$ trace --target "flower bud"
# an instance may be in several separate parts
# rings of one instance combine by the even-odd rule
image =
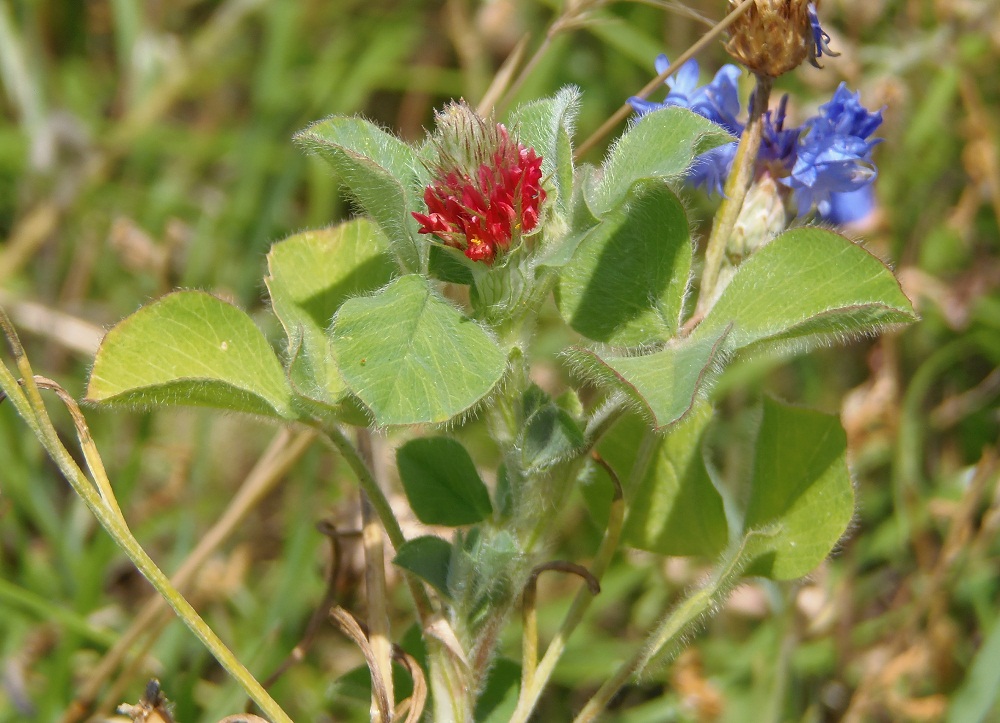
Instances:
[[[490,264],[510,247],[519,244],[522,236],[535,229],[540,221],[540,206],[546,195],[541,187],[542,159],[534,150],[512,140],[505,126],[481,118],[464,102],[451,104],[437,114],[437,132],[433,138],[438,152],[438,162],[432,170],[435,180],[425,188],[424,198],[428,213],[412,212],[413,217],[420,223],[419,232],[436,236],[446,245],[459,249],[470,259]]]
[[[809,0],[754,0],[747,10],[733,22],[726,48],[731,55],[754,73],[771,77],[777,77],[795,68],[805,60],[816,57],[816,40],[813,26],[814,10],[811,15]],[[732,6],[739,5],[738,0],[729,0]]]
[[[789,220],[795,216],[789,209],[790,199],[790,190],[778,183],[769,173],[763,173],[754,181],[745,198],[726,248],[727,256],[735,266],[744,258],[764,245],[787,228]]]

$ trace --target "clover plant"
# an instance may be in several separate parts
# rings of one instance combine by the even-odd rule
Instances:
[[[521,106],[502,118],[481,115],[461,101],[444,106],[425,142],[410,145],[361,117],[327,117],[298,133],[298,146],[326,161],[357,202],[357,218],[275,242],[267,256],[266,288],[284,337],[269,341],[244,311],[203,291],[178,290],[140,309],[108,332],[94,364],[85,398],[105,408],[197,404],[313,427],[335,445],[349,462],[407,580],[424,642],[434,721],[471,721],[495,664],[499,635],[517,611],[525,617],[520,681],[509,680],[509,720],[527,720],[615,551],[632,547],[660,555],[714,559],[713,575],[670,612],[578,714],[590,720],[632,676],[675,655],[692,629],[747,575],[787,581],[808,574],[830,553],[850,525],[855,506],[844,432],[836,416],[764,398],[744,500],[728,499],[709,460],[715,383],[734,360],[807,351],[911,322],[915,313],[889,268],[863,245],[809,219],[845,207],[838,195],[866,191],[874,177],[872,134],[881,120],[843,86],[812,121],[785,128],[785,104],[768,109],[772,72],[743,58],[758,82],[748,121],[738,121],[740,69],[727,65],[707,87],[697,85],[698,66],[683,66],[663,103],[632,100],[639,112],[597,166],[574,159],[574,124],[582,98],[573,87]],[[547,568],[576,572],[586,581],[548,651],[539,658],[533,612],[535,579]],[[554,564],[547,557],[562,509],[582,499],[605,533],[591,559]],[[395,468],[413,514],[436,532],[407,538],[385,493],[393,480],[375,478],[365,451],[373,435],[394,450]],[[705,255],[698,252],[684,200],[687,184],[704,185],[724,196]],[[369,662],[382,698],[375,715],[388,721],[396,705],[386,667]],[[812,60],[830,51],[812,13],[804,26]],[[562,368],[566,385],[537,382],[533,367],[540,360]],[[486,429],[491,444],[468,450],[458,432],[470,424]],[[569,340],[552,356],[538,338]]]

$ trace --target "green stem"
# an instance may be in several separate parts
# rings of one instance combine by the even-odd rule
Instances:
[[[460,723],[471,718],[470,690],[467,682],[469,674],[464,662],[442,642],[433,638],[435,628],[448,623],[438,614],[434,613],[431,601],[422,583],[410,574],[404,574],[427,645],[430,671],[430,683],[434,701],[436,721]],[[393,547],[398,551],[406,541],[398,521],[386,497],[367,464],[353,444],[338,427],[315,421],[311,423],[320,433],[320,438],[336,449],[354,472],[367,499],[386,532]],[[451,644],[457,644],[457,638]]]
[[[336,425],[325,425],[317,422],[312,425],[320,431],[322,439],[335,448],[354,473],[386,532],[391,544],[397,550],[407,541],[389,502],[368,466],[354,445]]]
[[[36,435],[60,470],[100,523],[141,573],[163,597],[186,625],[274,723],[292,723],[288,716],[176,589],[139,544],[123,521],[104,501],[62,444],[49,420],[31,369],[15,337],[9,336],[24,385],[24,392],[5,365],[0,364],[0,386]],[[13,331],[4,315],[0,320],[8,332]]]
[[[756,543],[758,539],[774,533],[769,531],[748,533],[740,545],[731,551],[716,569],[710,581],[703,587],[693,592],[674,609],[651,634],[646,643],[607,680],[587,703],[574,720],[574,723],[585,723],[595,719],[624,685],[635,675],[641,672],[655,659],[662,664],[668,662],[682,650],[682,642],[700,622],[718,608],[738,582],[745,567],[760,551]]]
[[[724,191],[724,198],[717,212],[710,237],[707,246],[696,315],[699,319],[706,314],[714,300],[714,294],[727,244],[734,228],[748,190],[753,180],[761,141],[765,113],[768,105],[773,79],[764,75],[756,75],[756,85],[750,110],[750,117],[742,135]]]
[[[530,666],[526,666],[517,706],[509,723],[526,723],[552,674],[570,636],[581,621],[594,598],[589,588],[585,586],[577,594],[560,628],[549,645],[540,663],[535,668],[533,659]],[[612,557],[618,546],[624,518],[624,505],[620,485],[616,485],[616,492],[610,511],[608,525],[597,554],[589,570],[595,579],[600,580],[610,563]],[[537,647],[536,631],[529,631],[526,624],[525,634],[531,656]],[[532,622],[534,615],[534,605],[531,599],[532,609]]]

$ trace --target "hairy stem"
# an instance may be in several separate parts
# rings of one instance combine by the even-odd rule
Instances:
[[[726,248],[746,196],[754,177],[761,140],[764,121],[773,81],[769,76],[756,75],[756,85],[750,110],[750,116],[739,143],[737,153],[724,190],[724,198],[717,212],[706,250],[704,270],[702,276],[696,318],[702,318],[708,312],[715,297],[715,290]]]
[[[758,553],[758,541],[770,535],[770,531],[748,533],[740,545],[725,556],[706,585],[690,594],[669,614],[649,636],[646,643],[608,679],[587,703],[574,720],[574,723],[585,723],[595,719],[624,685],[635,675],[640,673],[654,660],[662,664],[670,661],[681,651],[684,638],[706,617],[712,614],[738,582],[745,567]]]
[[[537,651],[537,632],[529,629],[526,615],[525,634],[525,658],[522,662],[523,670],[521,690],[516,708],[511,719],[511,723],[524,723],[529,719],[563,652],[570,636],[581,621],[595,596],[595,592],[588,586],[579,590],[560,628],[546,650],[541,662],[535,665],[534,657]],[[594,457],[609,473],[615,483],[615,493],[610,510],[608,525],[596,556],[589,572],[595,581],[599,581],[608,567],[619,542],[624,516],[624,503],[621,486],[614,471],[595,453]],[[528,599],[525,604],[531,603],[531,624],[534,625],[534,599]]]

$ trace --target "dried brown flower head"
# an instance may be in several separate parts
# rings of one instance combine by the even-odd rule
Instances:
[[[732,24],[726,50],[737,60],[755,73],[772,77],[777,77],[800,65],[804,60],[814,58],[816,45],[813,26],[814,12],[810,14],[810,0],[757,0]],[[738,0],[729,0],[734,7],[739,4]]]

